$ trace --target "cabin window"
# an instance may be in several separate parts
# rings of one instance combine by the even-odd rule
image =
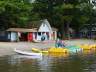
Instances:
[[[41,32],[38,32],[38,35],[41,35]]]

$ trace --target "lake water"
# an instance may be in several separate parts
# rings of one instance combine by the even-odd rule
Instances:
[[[26,56],[15,54],[15,55],[0,57],[0,72],[96,72],[96,56],[95,54],[83,55],[84,54],[80,55],[77,55],[77,54],[66,57],[62,56],[61,57],[59,56],[60,57],[56,56],[49,56],[45,55],[41,57],[27,56]]]

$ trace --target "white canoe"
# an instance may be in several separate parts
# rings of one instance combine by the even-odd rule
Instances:
[[[15,49],[14,51],[17,53],[25,55],[36,56],[42,56],[42,53],[37,53],[29,52],[18,50]]]

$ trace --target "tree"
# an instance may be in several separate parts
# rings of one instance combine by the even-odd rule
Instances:
[[[59,29],[60,29],[62,36],[62,38],[64,38],[66,33],[67,33],[67,37],[70,38],[69,32],[68,30],[71,25],[74,29],[74,25],[77,32],[79,28],[75,27],[77,26],[79,27],[83,25],[84,24],[88,23],[88,20],[89,22],[91,15],[92,17],[92,9],[93,7],[91,3],[90,4],[90,0],[36,0],[36,5],[33,10],[39,14],[41,19],[47,18],[50,22],[51,24],[52,25],[58,28]]]
[[[31,13],[32,9],[33,8],[31,3],[27,2],[25,1],[27,0],[1,0],[0,3],[0,22],[1,28],[5,28],[4,29],[11,27],[24,27],[28,20]]]
[[[92,23],[94,22],[96,18],[95,18],[95,14],[96,10],[93,10],[93,6],[94,7],[92,3],[90,3],[90,0],[35,0],[35,2],[34,3],[30,3],[30,0],[1,0],[0,3],[0,22],[1,28],[6,28],[4,29],[11,27],[25,27],[28,22],[28,21],[44,19],[48,19],[52,26],[56,27],[57,28],[58,28],[62,35],[62,38],[65,38],[67,36],[69,38],[70,38],[69,27],[75,28],[78,33],[78,31],[80,26],[82,26],[84,24],[88,23]],[[92,19],[93,17],[94,19]]]

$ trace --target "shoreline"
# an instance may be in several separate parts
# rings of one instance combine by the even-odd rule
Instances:
[[[7,55],[11,55],[15,54],[14,50],[15,48],[21,50],[27,51],[31,51],[31,48],[35,48],[44,49],[51,47],[53,47],[55,45],[55,41],[50,42],[52,41],[49,41],[45,42],[36,43],[28,42],[0,42],[0,57],[3,56]],[[73,45],[84,44],[96,44],[96,41],[94,40],[86,40],[79,39],[75,40],[64,40],[65,44],[69,45]]]

